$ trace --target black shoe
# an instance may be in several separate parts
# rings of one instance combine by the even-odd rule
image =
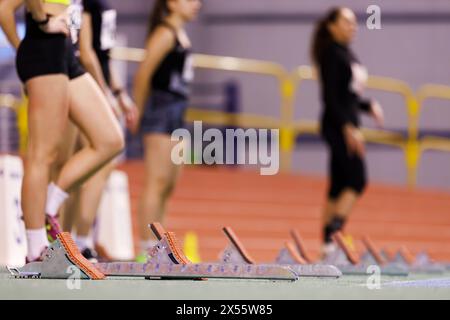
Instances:
[[[88,248],[85,248],[81,253],[86,259],[92,263],[98,263],[98,255],[96,251],[92,249]]]

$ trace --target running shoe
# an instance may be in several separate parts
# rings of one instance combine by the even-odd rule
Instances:
[[[26,258],[26,264],[37,262],[42,262],[44,259],[48,249],[48,247],[44,248],[41,254],[37,259],[33,260],[29,260],[27,256]]]

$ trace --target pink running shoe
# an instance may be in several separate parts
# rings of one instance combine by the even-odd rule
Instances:
[[[29,260],[27,256],[26,258],[26,264],[27,264],[35,262],[42,262],[44,259],[47,252],[47,248],[48,250],[47,246],[46,248],[44,248],[40,256],[36,259],[32,261]]]

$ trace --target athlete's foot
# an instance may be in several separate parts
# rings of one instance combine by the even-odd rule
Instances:
[[[42,262],[44,259],[47,252],[47,248],[48,249],[46,246],[45,250],[44,248],[41,254],[38,258],[34,259],[29,259],[27,256],[26,259],[26,264],[37,262]]]
[[[50,243],[52,243],[57,240],[57,235],[62,232],[62,229],[58,221],[57,217],[53,217],[47,214],[46,215],[46,227],[47,237]]]
[[[322,260],[325,260],[331,256],[338,250],[338,245],[333,242],[329,242],[331,243],[326,243],[322,246],[322,250],[321,255]]]

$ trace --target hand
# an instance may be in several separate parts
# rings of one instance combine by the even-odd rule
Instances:
[[[373,118],[374,118],[376,125],[380,128],[384,127],[384,112],[381,106],[377,101],[373,101],[371,105],[371,111],[370,113]]]
[[[140,121],[138,116],[137,115],[134,122],[127,123],[127,127],[132,135],[137,135],[139,133],[140,127]]]
[[[43,32],[51,34],[63,34],[68,37],[70,32],[69,27],[67,21],[67,14],[63,14],[55,17],[50,17],[48,22],[44,25],[40,26],[40,28]]]
[[[125,91],[123,91],[119,94],[118,98],[118,102],[121,109],[124,113],[125,114],[127,129],[128,127],[131,131],[135,131],[134,134],[137,133],[137,130],[139,118],[139,114],[137,108],[137,107],[134,102]]]
[[[362,158],[365,156],[365,149],[364,138],[360,130],[352,125],[346,125],[344,128],[344,137],[347,147],[349,155],[353,155],[353,154]]]

